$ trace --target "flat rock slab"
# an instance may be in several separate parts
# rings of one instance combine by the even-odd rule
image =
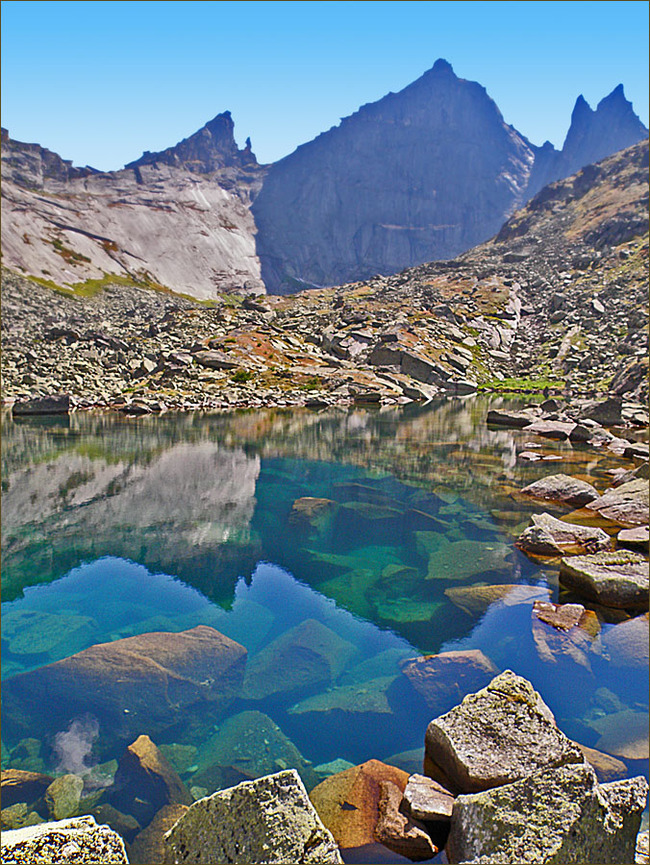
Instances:
[[[206,350],[194,353],[194,358],[198,364],[207,368],[221,370],[228,370],[233,369],[241,365],[240,362],[228,356],[228,354],[217,350]]]
[[[599,498],[599,494],[595,488],[587,482],[576,479],[564,474],[558,474],[542,478],[521,489],[521,493],[535,498],[573,506],[579,508]]]
[[[492,571],[499,571],[506,570],[512,567],[509,558],[512,552],[511,548],[505,544],[497,542],[490,543],[486,542],[469,540],[463,540],[444,543],[439,549],[431,553],[429,557],[427,580],[465,580]]]
[[[551,768],[571,763],[581,763],[584,759],[578,747],[557,728],[553,715],[529,681],[506,669],[485,688],[464,698],[460,705],[429,723],[425,739],[425,753],[430,763],[425,770],[430,776],[437,766],[441,770],[452,792],[473,792],[513,782],[543,768]]]
[[[503,426],[509,428],[522,428],[527,427],[538,418],[536,414],[532,412],[518,411],[494,410],[489,410],[486,420],[488,424]]]
[[[593,554],[562,559],[559,578],[562,584],[588,599],[595,601],[605,606],[621,609],[647,609],[649,597],[649,572],[648,563],[643,555],[628,550],[619,550],[612,552],[601,552]]]
[[[556,518],[548,513],[531,516],[532,525],[525,529],[514,544],[525,553],[534,555],[545,556],[573,555],[590,553],[613,548],[613,543],[609,535],[602,528],[575,525]]]
[[[649,483],[647,479],[637,478],[612,489],[587,504],[588,508],[598,511],[601,515],[627,528],[647,525],[650,517],[649,498]]]
[[[568,439],[576,426],[574,422],[567,422],[540,419],[523,428],[527,432],[558,440],[564,440]]]
[[[459,587],[445,589],[444,594],[458,607],[471,616],[481,616],[493,603],[500,602],[509,606],[527,603],[532,604],[535,599],[547,599],[551,596],[549,589],[545,587],[530,586],[517,584],[499,584],[498,585]]]
[[[514,783],[477,794],[459,796],[455,804],[450,833],[446,849],[450,862],[478,863],[533,863],[540,865],[596,862],[611,865],[634,862],[636,839],[648,790],[647,781],[642,776],[599,785],[593,769],[586,764],[561,767],[538,773]]]
[[[416,773],[410,776],[404,792],[404,799],[410,813],[416,818],[423,821],[444,822],[450,820],[453,811],[454,799],[453,794],[437,782],[430,778]]]
[[[17,416],[40,415],[69,414],[71,403],[69,394],[58,394],[14,403],[12,407],[12,415]]]
[[[193,863],[209,865],[223,862],[252,864],[265,863],[343,863],[335,841],[318,816],[296,771],[287,770],[223,790],[194,803],[165,836],[167,852],[170,861],[177,863]]]
[[[445,652],[440,654],[405,660],[401,665],[402,672],[425,702],[428,708],[437,712],[446,711],[461,701],[466,695],[486,686],[499,671],[492,662],[480,649]]]
[[[92,817],[84,816],[61,821],[46,823],[2,833],[1,840],[3,865],[50,865],[54,863],[88,865],[99,863],[110,865],[114,863],[128,863],[124,843],[120,836],[108,827],[98,825]]]
[[[620,530],[617,536],[617,543],[622,546],[647,550],[648,552],[650,537],[649,525],[645,525],[634,528]]]

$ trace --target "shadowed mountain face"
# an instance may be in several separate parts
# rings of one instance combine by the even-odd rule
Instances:
[[[291,293],[306,287],[339,285],[435,260],[452,258],[495,235],[509,216],[545,186],[648,136],[620,85],[593,110],[579,96],[562,151],[548,143],[538,148],[505,122],[498,108],[481,85],[457,77],[448,62],[439,59],[429,71],[404,89],[370,104],[268,168],[258,164],[248,139],[244,150],[237,147],[230,111],[218,115],[190,137],[159,153],[148,152],[116,173],[76,167],[41,146],[13,141],[3,129],[3,263],[9,268],[58,286],[74,286],[78,291],[117,277],[123,283],[169,289],[199,298],[214,298],[224,291]]]

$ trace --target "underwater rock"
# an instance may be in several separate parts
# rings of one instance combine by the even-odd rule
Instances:
[[[585,758],[595,771],[599,783],[606,783],[625,778],[628,772],[627,766],[621,761],[610,755],[596,749],[577,743]]]
[[[305,528],[309,527],[316,528],[337,504],[330,499],[313,497],[302,497],[294,501],[289,516],[289,521],[292,525]]]
[[[484,586],[454,587],[445,590],[444,594],[458,607],[469,615],[476,617],[482,615],[492,603],[500,601],[508,605],[523,603],[532,604],[535,599],[546,599],[550,597],[550,590],[544,586],[531,586],[516,584],[501,584]]]
[[[528,485],[520,490],[521,493],[534,498],[569,505],[576,507],[581,507],[598,498],[599,494],[595,488],[587,482],[576,479],[564,474],[558,474],[542,478]]]
[[[597,749],[616,756],[632,760],[647,760],[649,753],[648,713],[637,712],[629,709],[621,711],[606,715],[594,721],[590,722],[590,726],[600,734],[600,738],[594,743]]]
[[[394,852],[413,861],[420,861],[429,859],[437,853],[438,849],[433,843],[424,826],[416,820],[399,811],[403,795],[401,789],[391,781],[380,781],[380,797],[378,807],[378,817],[375,829],[375,837],[382,844]]]
[[[141,830],[127,846],[129,861],[132,865],[153,865],[159,863],[173,862],[167,857],[164,836],[187,811],[189,806],[181,804],[165,805],[158,811],[147,827]]]
[[[84,784],[83,779],[73,774],[58,776],[48,787],[45,793],[45,799],[50,817],[56,820],[62,820],[76,815],[79,806]]]
[[[609,657],[611,665],[618,668],[648,668],[649,659],[649,615],[647,613],[616,625],[607,631],[603,637],[603,646]]]
[[[330,682],[336,679],[357,651],[355,647],[315,619],[307,619],[299,625],[282,634],[250,659],[244,679],[243,695],[246,699],[261,700],[273,694],[289,692],[322,682]]]
[[[401,665],[402,672],[430,709],[437,712],[444,712],[456,705],[468,694],[486,686],[498,672],[496,666],[479,649],[448,652],[406,660]]]
[[[23,802],[19,802],[4,808],[0,812],[0,827],[3,831],[16,829],[43,823],[45,820],[35,811],[30,811],[27,804]]]
[[[432,779],[420,774],[413,774],[409,778],[404,794],[404,799],[411,814],[419,820],[437,822],[450,820],[453,811],[454,797],[452,793]]]
[[[330,777],[323,781],[311,791],[310,798],[323,823],[332,834],[340,848],[345,849],[354,848],[375,842],[375,828],[377,823],[381,793],[380,785],[382,781],[391,781],[403,792],[408,780],[408,774],[397,768],[373,759]]]
[[[529,681],[507,670],[492,680],[486,688],[468,696],[454,709],[430,722],[425,735],[425,774],[438,780],[452,792],[473,792],[513,782],[542,768],[551,768],[567,764],[585,762],[580,749],[557,728],[553,715]],[[442,777],[435,775],[437,767],[442,770]]]
[[[101,825],[108,825],[122,837],[125,841],[130,842],[141,830],[140,824],[131,814],[125,814],[106,802],[102,802],[89,809],[88,813]]]
[[[19,829],[2,833],[1,840],[3,865],[23,865],[28,862],[32,865],[52,865],[52,863],[102,863],[102,865],[114,865],[114,863],[128,863],[124,843],[118,834],[106,826],[97,825],[93,817],[83,816]]]
[[[154,816],[164,805],[177,804],[190,805],[193,800],[189,791],[185,786],[178,775],[148,736],[142,734],[125,751],[120,760],[114,783],[114,792],[109,791],[111,803],[120,810],[133,814],[144,827]]]
[[[246,649],[210,627],[200,626],[180,633],[148,633],[90,647],[77,654],[36,670],[15,676],[3,682],[4,718],[8,728],[46,733],[54,727],[67,728],[71,720],[88,712],[97,717],[105,734],[124,739],[138,735],[143,727],[154,734],[181,720],[190,706],[207,701],[218,711],[226,707],[238,693],[242,682],[246,657]]]
[[[429,556],[427,580],[467,580],[472,577],[477,577],[491,571],[511,570],[512,565],[508,559],[512,552],[511,548],[507,545],[499,542],[484,542],[468,540],[461,540],[446,543]]]
[[[527,778],[487,791],[457,797],[446,851],[450,862],[483,863],[511,863],[534,862],[540,865],[562,862],[634,863],[636,839],[648,789],[647,781],[640,777],[599,785],[592,767],[584,764],[565,766],[538,772]]]
[[[606,532],[599,528],[575,525],[555,518],[547,513],[531,516],[532,525],[525,529],[514,544],[524,552],[542,556],[574,555],[592,553],[613,548],[613,541]]]
[[[36,772],[26,771],[13,768],[1,770],[0,795],[3,809],[17,803],[24,802],[29,804],[35,802],[42,797],[49,786],[55,779],[51,776]]]
[[[384,676],[362,682],[334,687],[321,694],[315,695],[304,700],[289,708],[288,713],[294,715],[309,715],[316,713],[340,712],[346,715],[352,723],[356,715],[393,715],[387,696],[387,692],[398,676]]]
[[[223,862],[255,864],[260,863],[323,863],[343,863],[333,837],[322,823],[310,801],[297,773],[293,769],[243,783],[195,802],[165,836],[167,854],[174,863],[210,863]]]
[[[160,744],[158,747],[160,752],[176,772],[180,775],[184,774],[190,766],[196,763],[198,751],[197,747],[193,745],[184,745],[176,742],[167,744]]]
[[[601,552],[593,554],[562,559],[559,578],[562,584],[588,599],[598,602],[604,606],[622,609],[647,609],[649,596],[649,577],[648,562],[641,554],[626,550],[619,550],[611,552]]]
[[[554,604],[547,602],[535,601],[533,608],[531,622],[533,641],[539,657],[543,662],[554,664],[563,661],[571,661],[591,673],[590,653],[600,652],[600,646],[596,639],[600,633],[600,624],[594,611],[587,611],[581,604]]]
[[[314,766],[314,771],[322,779],[344,771],[350,768],[353,768],[354,764],[342,758],[336,758],[335,760]]]
[[[12,654],[17,655],[27,655],[50,654],[50,660],[58,660],[78,651],[92,643],[92,636],[96,629],[96,622],[91,617],[68,614],[53,614],[35,610],[19,610],[9,610],[3,616],[2,633]]]
[[[295,745],[269,716],[259,711],[245,711],[226,719],[215,734],[201,746],[198,758],[199,769],[192,777],[192,782],[204,787],[210,793],[245,780],[249,780],[289,768],[296,769],[308,790],[320,780]]]

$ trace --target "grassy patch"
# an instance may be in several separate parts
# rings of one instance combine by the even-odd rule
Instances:
[[[560,379],[555,379],[548,377],[528,378],[520,377],[514,377],[501,380],[490,380],[478,386],[480,390],[495,392],[542,392],[547,388],[550,390],[562,390],[565,385],[564,381]]]

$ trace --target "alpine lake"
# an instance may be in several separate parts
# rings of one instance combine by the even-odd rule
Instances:
[[[205,624],[247,649],[245,687],[226,705],[199,700],[166,728],[141,714],[126,734],[99,700],[94,711],[78,713],[74,700],[35,695],[31,712],[3,705],[2,766],[49,773],[82,772],[91,798],[108,785],[125,748],[141,733],[150,735],[196,798],[242,780],[295,766],[309,790],[332,773],[374,758],[412,772],[421,772],[426,724],[462,700],[463,680],[444,674],[428,702],[405,673],[404,660],[435,654],[479,649],[497,670],[510,669],[532,681],[568,737],[617,758],[622,776],[647,774],[648,650],[622,638],[619,626],[634,617],[569,595],[558,583],[559,561],[533,561],[513,546],[534,513],[566,514],[571,511],[524,498],[518,490],[540,477],[561,472],[590,482],[600,491],[611,485],[613,469],[634,467],[629,460],[589,446],[532,437],[523,431],[488,428],[485,419],[490,408],[523,406],[530,399],[476,396],[387,409],[269,410],[133,417],[109,413],[74,413],[66,417],[15,418],[5,413],[2,430],[2,678],[4,683],[91,647],[151,632],[179,633]],[[597,613],[598,625],[575,642],[534,617],[535,598],[557,602],[578,602]],[[347,862],[407,862],[381,847],[344,853]],[[304,661],[310,642],[318,646],[320,665]],[[526,462],[517,456],[532,446],[541,459]]]

